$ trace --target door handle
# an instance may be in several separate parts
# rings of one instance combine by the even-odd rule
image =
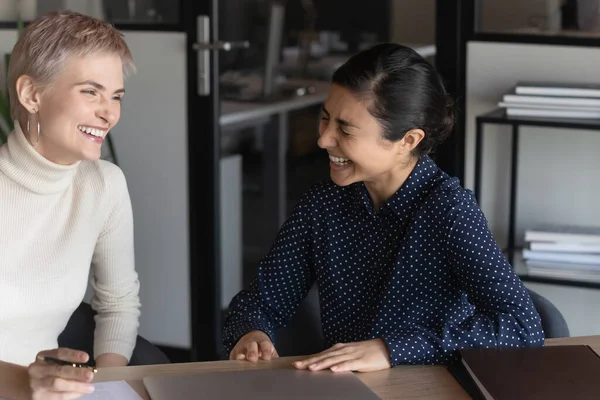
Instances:
[[[193,49],[197,51],[200,50],[220,50],[229,51],[235,49],[250,48],[250,41],[239,41],[235,42],[223,41],[216,41],[218,42],[210,43],[205,42],[197,43],[193,43]]]
[[[207,15],[199,15],[197,18],[197,41],[191,47],[197,52],[198,70],[198,85],[197,89],[198,95],[205,96],[210,95],[210,81],[211,77],[210,66],[210,51],[217,50],[229,51],[235,49],[248,48],[251,44],[247,41],[220,41],[210,42],[211,38],[210,19]]]

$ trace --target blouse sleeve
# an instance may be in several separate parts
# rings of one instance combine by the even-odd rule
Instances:
[[[295,208],[290,216],[282,226],[267,256],[260,262],[257,276],[248,290],[244,290],[237,294],[231,302],[229,312],[224,325],[224,345],[226,354],[229,354],[239,339],[250,331],[257,330],[264,331],[275,344],[275,330],[288,322],[301,302],[306,296],[314,281],[312,270],[311,225],[308,196],[305,196]]]
[[[475,312],[471,317],[459,323],[447,321],[441,329],[435,332],[425,327],[413,326],[404,328],[384,338],[390,351],[392,364],[431,364],[444,363],[456,356],[456,350],[463,348],[482,347],[514,347],[541,346],[545,342],[540,317],[526,289],[505,257],[489,230],[486,219],[475,201],[471,199],[460,204],[450,213],[447,255],[449,264],[461,288],[467,295],[469,302],[475,306]]]

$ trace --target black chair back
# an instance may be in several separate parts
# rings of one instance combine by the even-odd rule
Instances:
[[[540,316],[544,333],[546,338],[552,338],[569,337],[570,335],[569,329],[567,323],[562,314],[555,305],[546,298],[532,290],[528,289],[534,305]]]
[[[96,313],[88,303],[82,302],[72,315],[66,327],[58,338],[58,346],[65,347],[87,352],[90,356],[90,360],[94,360],[93,350],[95,323],[94,317]],[[171,362],[166,355],[159,349],[141,336],[137,336],[136,345],[129,364],[130,366],[137,365],[167,364]]]

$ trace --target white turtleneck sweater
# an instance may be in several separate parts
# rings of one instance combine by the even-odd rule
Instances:
[[[32,364],[38,351],[56,348],[58,337],[85,295],[89,275],[94,292],[92,306],[97,311],[94,347],[94,357],[107,353],[121,354],[129,360],[136,341],[140,304],[138,295],[139,283],[134,267],[133,221],[131,205],[125,177],[118,167],[106,161],[84,161],[68,166],[57,165],[42,157],[27,141],[17,122],[16,129],[0,149],[0,361],[24,365]]]

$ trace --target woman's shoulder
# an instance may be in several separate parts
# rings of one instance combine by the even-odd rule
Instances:
[[[474,207],[478,208],[477,202],[472,190],[463,187],[457,178],[451,177],[441,171],[436,180],[424,203],[430,208],[435,207],[438,213],[446,216],[454,215],[462,210],[469,210]]]
[[[96,160],[92,161],[82,161],[78,170],[76,180],[81,184],[89,186],[95,190],[100,191],[122,192],[123,190],[127,190],[127,184],[125,176],[120,167],[115,164],[105,160]]]

